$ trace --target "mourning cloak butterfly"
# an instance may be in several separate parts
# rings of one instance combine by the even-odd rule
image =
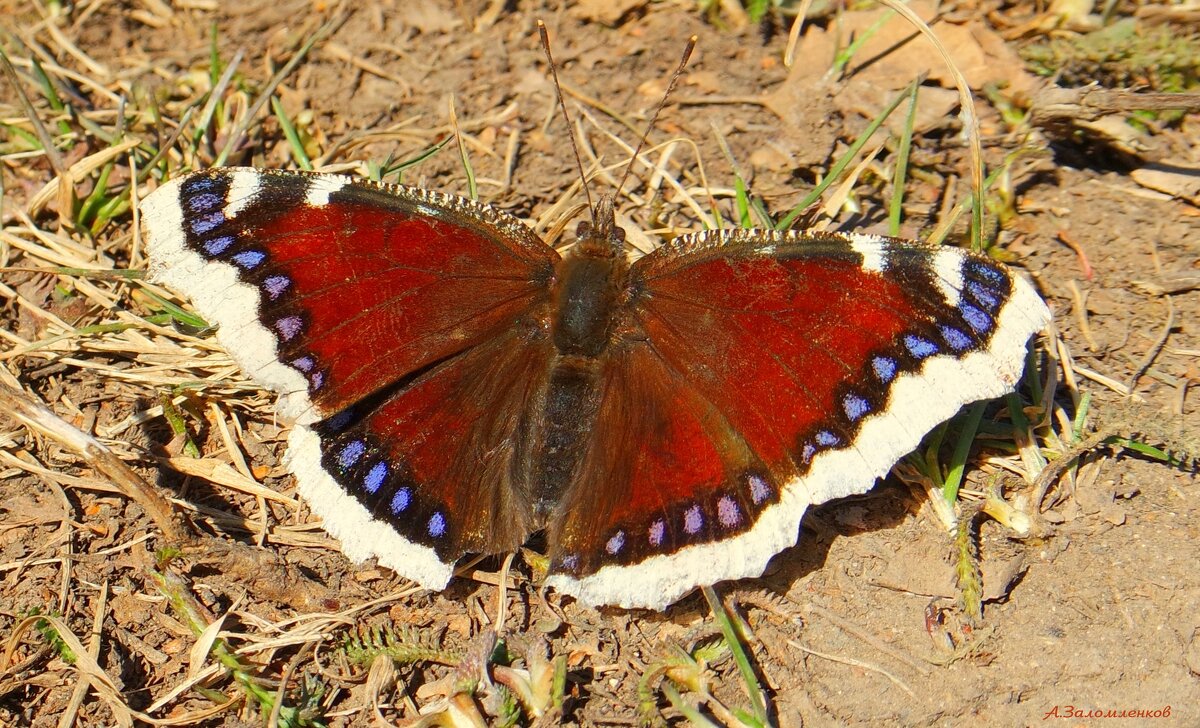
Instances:
[[[886,237],[818,232],[726,230],[684,235],[629,264],[610,198],[603,198],[569,252],[561,256],[520,221],[486,204],[413,187],[380,185],[340,176],[232,168],[193,173],[159,188],[141,205],[152,274],[219,326],[218,339],[253,379],[280,393],[280,413],[294,422],[286,461],[304,497],[354,562],[370,557],[428,588],[443,589],[462,555],[514,551],[535,531],[545,530],[550,560],[548,584],[587,603],[663,608],[697,585],[760,574],[773,554],[794,543],[807,506],[865,491],[962,404],[1011,392],[1021,372],[1028,338],[1047,323],[1050,313],[1028,283],[985,256]]]

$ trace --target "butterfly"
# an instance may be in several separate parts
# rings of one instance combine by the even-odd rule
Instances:
[[[812,231],[714,230],[680,236],[630,264],[611,197],[602,197],[565,255],[554,250],[520,220],[486,204],[434,191],[325,174],[228,168],[191,173],[159,187],[141,205],[152,278],[186,297],[218,328],[217,338],[250,377],[279,394],[279,412],[293,423],[285,461],[301,493],[354,562],[371,558],[430,589],[444,589],[462,556],[511,552],[543,531],[550,564],[546,584],[587,604],[662,609],[698,585],[760,575],[773,555],[794,543],[806,507],[867,490],[932,429],[967,403],[1011,392],[1022,371],[1028,339],[1048,322],[1050,313],[1029,282],[984,255],[888,237]]]

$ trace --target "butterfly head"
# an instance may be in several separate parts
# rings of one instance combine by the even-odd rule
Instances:
[[[624,251],[625,231],[616,224],[615,217],[614,198],[605,194],[599,200],[592,211],[591,220],[580,221],[576,231],[576,247],[585,254],[594,257],[617,257]]]

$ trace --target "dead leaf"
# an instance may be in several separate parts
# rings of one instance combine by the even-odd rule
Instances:
[[[899,16],[888,21],[863,43],[852,58],[846,74],[848,79],[867,79],[874,86],[886,91],[898,91],[922,74],[945,88],[953,88],[954,84],[946,64],[927,39]],[[1012,93],[1028,93],[1040,85],[1011,46],[998,35],[980,22],[958,25],[947,22],[939,22],[931,26],[972,89],[979,89],[988,84],[1002,84]],[[871,29],[888,10],[880,9],[843,13],[839,30],[828,30],[815,26],[810,27],[797,47],[796,58],[800,60],[792,68],[808,67],[808,75],[824,75],[830,67],[836,50],[834,39],[860,36]],[[922,0],[909,5],[917,15],[928,20],[936,17],[935,4]]]

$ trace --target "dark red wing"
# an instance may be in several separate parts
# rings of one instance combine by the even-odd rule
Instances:
[[[1026,341],[1045,324],[1049,313],[1028,284],[986,258],[950,248],[929,248],[886,238],[835,234],[738,231],[685,236],[634,263],[629,291],[632,331],[609,365],[587,472],[562,503],[560,530],[551,532],[553,585],[593,603],[662,607],[696,585],[761,573],[771,555],[794,542],[806,506],[868,489],[932,427],[954,414],[965,403],[1009,392],[1022,370]],[[592,472],[610,473],[605,485]]]
[[[285,394],[283,413],[306,422],[328,416],[413,372],[496,336],[545,297],[556,254],[517,220],[473,202],[415,188],[377,185],[345,177],[223,168],[195,174],[171,183],[145,201],[143,218],[155,277],[193,300],[199,310],[220,326],[219,339],[244,368],[262,383]]]

